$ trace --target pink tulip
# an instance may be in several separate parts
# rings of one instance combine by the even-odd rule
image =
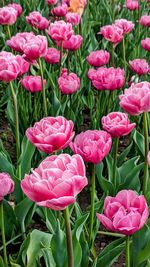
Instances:
[[[75,35],[73,34],[70,38],[70,39],[63,42],[63,49],[65,49],[71,51],[75,51],[79,49],[82,43],[83,39],[81,35]],[[61,43],[60,42],[56,42],[59,47]]]
[[[58,17],[63,17],[67,14],[68,8],[69,7],[65,4],[59,4],[59,5],[55,7],[51,10],[51,14]]]
[[[125,89],[124,94],[123,94],[119,96],[120,102],[120,106],[127,112],[131,115],[138,115],[144,112],[149,112],[150,110],[150,83],[145,81],[146,82],[136,83],[138,84],[133,84],[127,89]]]
[[[112,137],[116,138],[127,135],[131,132],[136,125],[135,123],[130,123],[129,118],[128,120],[128,115],[124,113],[120,112],[111,112],[106,116],[102,117],[102,125],[103,129],[109,133]]]
[[[57,2],[57,0],[46,0],[46,3],[49,5],[55,5]]]
[[[43,57],[46,62],[50,64],[55,64],[59,63],[60,59],[60,51],[55,48],[48,48],[46,55]]]
[[[135,25],[132,21],[129,21],[125,19],[119,19],[115,20],[115,25],[119,27],[119,28],[123,30],[123,34],[128,34],[129,33],[134,29]]]
[[[143,15],[140,19],[140,21],[139,21],[142,26],[146,27],[150,27],[150,15]]]
[[[29,16],[26,16],[26,20],[29,24],[35,28],[39,29],[40,30],[44,30],[48,27],[49,23],[50,22],[37,11],[34,11],[30,13]]]
[[[7,82],[9,82],[16,79],[18,76],[23,74],[24,73],[28,71],[29,67],[29,63],[25,61],[22,57],[18,55],[16,56],[9,52],[8,52],[2,51],[4,52],[0,52],[0,80]]]
[[[103,160],[107,155],[110,151],[112,143],[111,135],[104,131],[92,130],[88,130],[84,132],[82,132],[75,137],[74,143],[72,142],[70,143],[70,147],[73,151],[76,155],[77,154],[81,155],[84,161],[87,162],[92,162],[93,164],[97,164]]]
[[[47,31],[48,34],[53,40],[58,41],[64,41],[69,39],[73,33],[72,26],[72,24],[70,23],[65,23],[65,22],[61,20],[62,21],[55,21],[55,22],[50,24],[50,26]]]
[[[108,52],[104,50],[99,50],[95,51],[92,51],[88,57],[86,57],[87,62],[92,66],[99,67],[104,65],[108,63],[110,58],[110,56],[109,52]]]
[[[33,127],[27,129],[26,131],[26,135],[30,142],[40,150],[46,153],[52,153],[58,150],[66,148],[70,143],[73,138],[74,134],[73,129],[74,126],[72,121],[70,119],[69,121],[63,117],[61,116],[57,116],[59,117],[47,117],[42,119],[38,122],[35,123]]]
[[[18,13],[15,8],[7,6],[3,6],[5,7],[0,8],[0,25],[11,25],[15,23],[17,19]]]
[[[38,92],[42,90],[42,81],[40,76],[25,76],[21,81],[21,83],[24,88],[32,93],[34,93]],[[44,84],[46,85],[46,80],[44,80]]]
[[[30,199],[38,204],[37,205],[46,207],[55,210],[61,210],[65,209],[68,205],[72,204],[76,201],[76,197],[88,183],[86,176],[85,167],[84,163],[81,157],[78,155],[71,156],[67,154],[61,154],[57,156],[51,156],[42,161],[38,168],[32,171],[32,174],[28,175],[26,174],[24,179],[21,182],[21,187],[25,195]]]
[[[122,88],[124,85],[125,79],[124,74],[124,70],[119,68],[112,68],[114,67],[109,68],[103,67],[101,67],[96,70],[92,69],[88,71],[88,78],[92,81],[92,85],[98,90],[116,90]]]
[[[0,175],[0,201],[2,201],[3,197],[7,195],[8,194],[12,193],[14,190],[14,183],[9,174],[7,173],[1,172]]]
[[[22,8],[20,4],[15,3],[11,3],[6,6],[14,8],[17,12],[17,17],[21,15],[22,13]]]
[[[138,0],[126,0],[126,8],[130,10],[130,11],[137,10],[139,9],[139,5]]]
[[[100,32],[97,34],[102,34],[105,39],[111,42],[116,45],[123,39],[123,30],[118,27],[115,25],[108,25],[101,27]]]
[[[103,224],[104,227],[110,231],[120,233],[127,235],[131,235],[135,233],[137,231],[142,228],[147,221],[149,215],[148,206],[146,201],[143,195],[138,195],[135,191],[129,190],[122,190],[114,197],[108,196],[105,198],[104,205],[104,214],[98,214],[97,212],[97,217],[99,221]]]
[[[147,157],[147,161],[149,166],[150,166],[150,152],[149,150]]]
[[[6,42],[8,46],[9,46],[14,50],[23,54],[23,48],[26,43],[30,40],[31,40],[35,37],[34,33],[30,32],[23,32],[21,33],[17,33],[15,36],[11,37],[11,39]]]
[[[141,45],[145,50],[150,51],[150,38],[146,38],[145,40],[144,38],[141,42]]]
[[[74,73],[67,74],[69,73],[67,73],[67,69],[63,69],[61,75],[58,79],[58,84],[60,91],[64,94],[71,94],[79,90],[80,88],[80,80],[76,74]]]
[[[81,17],[78,13],[68,12],[65,17],[66,22],[71,23],[73,25],[78,25],[80,23],[81,19]]]
[[[38,36],[35,36],[31,39],[26,42],[23,46],[23,51],[25,56],[30,60],[35,60],[46,55],[47,51],[47,47],[48,43],[47,42],[47,38],[45,36],[41,35],[36,35]]]
[[[139,75],[144,75],[150,72],[150,67],[148,63],[145,59],[135,59],[131,61],[129,61],[130,68],[131,68],[133,72],[137,73]]]

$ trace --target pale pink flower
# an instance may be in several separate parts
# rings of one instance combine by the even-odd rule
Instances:
[[[63,49],[65,49],[71,51],[75,51],[79,49],[82,43],[83,39],[81,35],[75,35],[73,34],[69,39],[63,42]],[[60,42],[56,42],[59,47],[61,44]]]
[[[70,143],[70,147],[73,151],[76,155],[77,154],[81,155],[84,161],[87,162],[92,162],[93,164],[97,164],[101,162],[107,155],[110,151],[112,143],[111,135],[104,131],[92,130],[88,130],[84,132],[82,132],[75,137],[74,142],[72,142]]]
[[[73,25],[78,25],[79,24],[81,20],[81,16],[77,13],[72,12],[68,12],[65,17],[66,22],[68,22],[72,24]]]
[[[126,5],[125,5],[127,9],[129,9],[131,11],[139,9],[139,5],[138,0],[126,0]]]
[[[17,12],[17,17],[21,15],[22,13],[22,8],[20,4],[15,3],[11,3],[6,6],[14,8]]]
[[[35,11],[32,12],[28,15],[30,16],[26,16],[26,20],[29,24],[35,28],[39,29],[40,30],[44,30],[48,27],[49,23],[49,21],[44,17],[39,13],[41,12]]]
[[[0,201],[2,201],[4,197],[8,194],[12,193],[14,190],[14,181],[13,181],[8,173],[1,172],[0,175]]]
[[[123,94],[119,96],[120,102],[121,103],[119,103],[122,108],[123,109],[131,115],[138,115],[144,112],[149,112],[150,110],[150,83],[145,81],[146,82],[141,82],[136,84],[132,84],[129,88],[124,90],[124,94]]]
[[[136,124],[134,123],[130,123],[129,118],[128,120],[128,115],[124,113],[120,112],[111,112],[106,116],[102,117],[102,125],[103,129],[109,133],[114,138],[116,138],[127,135],[135,128]]]
[[[58,41],[65,41],[69,39],[73,33],[72,25],[71,23],[67,23],[61,20],[62,21],[56,21],[53,23],[51,23],[47,31],[48,34],[53,40]]]
[[[65,4],[59,4],[59,5],[55,7],[51,10],[51,14],[58,17],[63,17],[67,14],[68,8],[69,7]]]
[[[141,46],[144,47],[142,48],[148,51],[150,51],[150,38],[145,38],[147,39],[143,39],[141,42]]]
[[[38,92],[42,90],[42,80],[40,76],[33,76],[29,75],[31,76],[25,76],[21,81],[21,83],[24,88],[32,93],[34,93]],[[44,80],[44,85],[46,85],[46,80]]]
[[[102,34],[105,39],[117,45],[123,38],[123,30],[121,29],[117,26],[113,24],[114,25],[108,25],[101,27],[100,32],[97,34]]]
[[[72,121],[68,120],[61,116],[57,116],[59,117],[46,117],[35,123],[33,127],[27,129],[26,131],[26,135],[30,142],[40,150],[46,153],[52,153],[58,150],[66,148],[70,143],[73,138],[74,134],[73,129],[74,126]]]
[[[148,74],[150,71],[150,67],[148,63],[145,59],[135,59],[131,61],[129,61],[130,68],[133,69],[131,70],[141,76],[142,75]]]
[[[88,77],[91,81],[93,86],[98,90],[116,90],[122,88],[124,85],[125,79],[124,74],[124,70],[120,68],[112,68],[114,67],[109,68],[103,67],[101,67],[96,70],[92,69],[91,68],[88,72]]]
[[[80,88],[80,80],[78,76],[74,73],[69,73],[68,75],[67,69],[63,69],[61,75],[58,79],[58,84],[60,91],[64,94],[71,94],[79,90]]]
[[[86,57],[87,62],[92,66],[99,67],[105,65],[109,62],[110,56],[109,52],[108,52],[104,50],[98,50],[96,51],[92,51],[89,56]]]
[[[48,48],[46,55],[43,57],[46,62],[50,64],[55,64],[59,63],[60,59],[60,51],[55,48]]]
[[[5,7],[0,8],[0,25],[11,25],[15,23],[17,19],[18,13],[15,8],[7,6],[3,6]]]
[[[47,39],[45,36],[41,35],[36,35],[38,36],[35,36],[31,39],[26,42],[23,46],[23,51],[25,56],[30,60],[35,60],[46,55],[47,52],[47,48],[48,44]]]
[[[129,33],[134,29],[135,25],[132,21],[129,21],[125,19],[119,19],[115,20],[115,25],[119,27],[121,29],[122,29],[124,34],[128,34]]]
[[[133,234],[144,226],[148,219],[149,214],[148,207],[147,203],[144,196],[142,195],[139,196],[135,191],[129,190],[122,190],[114,197],[108,196],[105,198],[104,205],[104,214],[98,214],[97,212],[97,217],[99,221],[103,224],[104,227],[110,231],[115,232],[121,233],[127,235],[131,235]]]
[[[22,33],[17,33],[16,35],[11,37],[11,39],[6,41],[7,45],[11,47],[14,50],[23,54],[23,48],[26,43],[31,40],[35,37],[34,33],[30,32],[20,32]]]
[[[150,27],[150,15],[143,15],[140,19],[140,21],[139,21],[141,25],[146,27]]]

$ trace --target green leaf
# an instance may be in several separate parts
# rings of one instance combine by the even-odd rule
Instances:
[[[97,267],[101,266],[106,267],[112,266],[112,265],[117,259],[124,249],[125,245],[125,238],[119,238],[119,239],[112,242],[107,246],[103,249],[103,250],[99,255],[97,261],[97,265],[96,265]]]
[[[2,172],[6,172],[10,174],[10,176],[14,176],[14,168],[13,166],[9,161],[6,155],[2,152],[0,152],[0,171]]]
[[[5,267],[4,262],[2,257],[0,255],[0,267]]]
[[[125,149],[123,151],[118,157],[117,162],[117,166],[120,167],[129,153],[133,144],[133,142],[131,142],[129,146]]]
[[[49,249],[43,248],[41,251],[43,255],[46,267],[57,267],[55,262],[54,261],[53,255],[52,254],[51,249]]]
[[[106,194],[109,193],[111,195],[113,195],[114,191],[114,185],[109,181],[102,176],[103,166],[104,166],[102,162],[101,163],[96,165],[96,172],[99,184],[100,184],[100,186],[102,189]]]
[[[144,157],[144,136],[136,130],[135,131],[133,135],[133,139],[135,142],[138,148]]]

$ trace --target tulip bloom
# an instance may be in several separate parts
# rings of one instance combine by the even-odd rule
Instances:
[[[4,197],[8,194],[12,193],[14,190],[14,181],[13,181],[8,173],[1,172],[0,175],[0,201],[2,201]]]
[[[131,115],[138,115],[144,112],[149,112],[150,110],[150,83],[145,81],[146,82],[141,82],[136,84],[132,84],[128,89],[125,89],[124,94],[123,94],[119,96],[120,102],[121,103],[119,103],[122,108]]]
[[[101,27],[100,32],[97,34],[102,34],[104,38],[115,45],[116,45],[120,42],[122,41],[123,37],[123,30],[119,27],[113,24],[114,25],[108,25]]]
[[[43,57],[46,62],[50,64],[55,64],[59,63],[60,59],[60,51],[55,48],[48,48],[46,55]]]
[[[135,59],[131,61],[129,61],[129,63],[131,70],[141,76],[142,75],[148,74],[150,71],[150,67],[148,63],[145,59]]]
[[[81,35],[75,35],[73,34],[69,39],[63,42],[63,49],[65,49],[71,51],[75,51],[79,49],[82,43],[83,39]],[[58,46],[60,46],[60,42],[56,42]]]
[[[50,154],[58,150],[66,148],[70,143],[72,140],[74,135],[73,128],[74,126],[72,121],[70,119],[69,121],[63,117],[61,116],[57,116],[59,117],[46,117],[35,123],[33,127],[27,129],[26,131],[26,135],[30,142],[40,150],[46,153]]]
[[[14,36],[10,38],[12,39],[6,41],[7,45],[13,49],[13,50],[23,54],[23,48],[26,43],[31,40],[35,37],[34,33],[30,32],[20,32],[22,33],[18,33]]]
[[[28,15],[30,16],[26,16],[26,20],[29,24],[35,28],[39,29],[40,30],[44,30],[48,27],[49,23],[49,21],[44,17],[39,13],[41,12],[35,11],[32,12]]]
[[[140,21],[139,21],[142,26],[146,27],[150,27],[150,15],[143,15],[140,19]]]
[[[109,68],[103,67],[101,67],[96,70],[92,69],[88,71],[88,78],[92,81],[92,85],[98,90],[111,90],[111,91],[119,89],[122,87],[123,87],[125,80],[124,74],[124,70],[119,68],[112,68],[114,67]]]
[[[142,228],[147,221],[148,219],[149,214],[148,207],[147,203],[143,195],[139,195],[135,192],[131,190],[122,190],[114,197],[108,196],[105,198],[104,205],[104,214],[98,214],[97,212],[97,217],[99,221],[103,224],[104,227],[110,231],[119,233],[127,235],[131,235],[133,234]]]
[[[18,76],[23,74],[28,71],[29,67],[29,63],[22,58],[22,57],[18,55],[16,56],[9,52],[7,52],[3,51],[5,52],[0,52],[0,80],[7,82],[9,82],[16,79]]]
[[[71,73],[69,74],[67,73],[67,69],[63,69],[61,75],[58,79],[58,83],[60,91],[64,94],[71,94],[79,90],[80,86],[80,80],[75,73]]]
[[[9,6],[5,6],[1,8],[0,9],[0,25],[11,25],[15,23],[17,19],[18,13],[15,8]]]
[[[31,39],[26,42],[23,46],[23,50],[24,54],[28,59],[32,61],[33,60],[35,60],[46,55],[47,51],[47,45],[48,47],[47,38],[45,36],[41,35],[36,35],[38,36],[35,36]]]
[[[102,117],[102,125],[103,129],[109,133],[114,138],[116,138],[127,135],[133,130],[136,125],[135,123],[130,123],[129,118],[128,120],[128,115],[124,113],[120,112],[111,112],[106,116]]]
[[[101,162],[107,155],[110,151],[112,143],[111,135],[104,131],[92,130],[88,130],[84,132],[82,132],[76,136],[74,142],[72,142],[70,143],[70,147],[74,153],[81,155],[84,161],[87,162],[92,162],[93,164],[97,164]]]
[[[150,38],[145,38],[147,39],[143,39],[141,42],[141,46],[144,47],[142,48],[150,52]]]
[[[14,8],[17,12],[17,17],[21,15],[22,13],[22,8],[20,4],[15,3],[11,3],[6,6]]]
[[[67,23],[61,20],[62,21],[56,21],[53,23],[51,23],[47,31],[48,35],[55,41],[64,41],[69,39],[73,33],[72,26],[72,24],[71,23]]]
[[[138,0],[126,0],[126,5],[125,5],[127,9],[131,10],[129,11],[138,10],[139,8],[139,4]]]
[[[59,5],[55,7],[51,10],[51,14],[58,17],[63,17],[67,14],[68,8],[69,7],[65,4],[59,4]]]
[[[38,92],[42,90],[42,80],[40,76],[25,76],[21,81],[21,83],[24,88],[32,93],[34,93]],[[44,84],[46,85],[46,80],[44,80]]]
[[[46,3],[49,5],[55,5],[57,2],[57,0],[46,0]]]
[[[103,66],[104,65],[108,63],[110,58],[110,56],[109,52],[108,52],[104,50],[98,50],[96,51],[92,51],[89,56],[86,57],[87,62],[92,66],[97,67]]]
[[[32,171],[32,174],[28,175],[26,174],[24,179],[21,182],[21,187],[23,191],[28,198],[37,203],[37,205],[46,207],[55,210],[61,210],[65,209],[68,205],[72,204],[76,201],[76,197],[88,183],[86,176],[85,167],[84,163],[81,157],[78,155],[71,156],[67,154],[61,154],[57,156],[51,156],[42,161],[38,168]]]
[[[128,34],[129,33],[134,29],[135,25],[132,21],[129,21],[125,19],[118,19],[116,20],[115,21],[115,25],[121,29],[123,30],[123,34]]]
[[[81,17],[78,13],[68,12],[65,17],[66,22],[71,23],[73,25],[78,25],[80,23]]]

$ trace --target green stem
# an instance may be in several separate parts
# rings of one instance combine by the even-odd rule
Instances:
[[[10,27],[11,26],[7,25],[7,30],[9,39],[11,39],[11,36]]]
[[[6,244],[5,234],[4,221],[4,213],[3,208],[3,204],[2,200],[0,204],[1,218],[1,231],[2,237],[3,247],[3,251],[4,261],[5,267],[8,267],[8,261],[7,257]]]
[[[66,233],[67,245],[68,261],[68,267],[74,267],[74,260],[73,249],[72,238],[71,231],[70,218],[68,206],[64,211],[64,217],[65,221]]]
[[[92,241],[93,237],[92,239],[93,232],[94,216],[94,205],[95,189],[95,166],[93,163],[92,170],[91,185],[92,186],[91,189],[91,202],[90,217],[90,223],[89,238],[89,242],[91,247],[92,247],[93,239]]]
[[[113,141],[115,141],[114,146],[114,154],[113,169],[113,183],[116,190],[116,174],[117,160],[117,154],[118,150],[119,138],[117,138]]]
[[[98,234],[110,236],[121,238],[121,237],[125,237],[125,235],[117,233],[108,232],[104,231],[98,231]]]
[[[37,111],[37,107],[36,94],[34,94],[34,115],[35,121],[38,121],[38,118],[37,113],[38,115]]]
[[[130,267],[130,236],[127,236],[126,239],[126,267]]]
[[[115,0],[112,0],[112,18],[114,22],[115,14]]]
[[[149,149],[148,134],[148,130],[147,117],[147,113],[145,113],[147,112],[143,113],[143,117],[144,129],[144,134],[145,150],[145,156],[144,171],[143,189],[143,192],[146,197],[148,182],[148,167],[147,156]]]
[[[125,43],[125,37],[123,37],[123,44],[122,42],[123,46],[123,58],[124,64],[125,74],[126,76],[126,56]]]
[[[60,59],[59,72],[59,77],[61,75],[62,65],[63,49],[63,41],[61,41],[60,46]]]
[[[15,130],[16,146],[16,155],[18,161],[20,154],[20,143],[19,128],[19,121],[18,112],[17,97],[14,90],[12,82],[10,82],[10,88],[13,102],[14,108],[15,125]]]
[[[96,111],[96,119],[97,129],[99,129],[100,122],[101,116],[100,118],[101,114],[100,109],[101,97],[102,91],[98,91],[97,89],[97,96]]]
[[[112,42],[112,67],[114,67],[114,53],[115,47],[114,49],[114,44]]]
[[[39,58],[40,73],[41,74],[42,84],[42,90],[43,102],[44,110],[44,114],[47,118],[48,113],[47,110],[47,104],[46,97],[45,88],[44,81],[43,68],[41,59]]]

